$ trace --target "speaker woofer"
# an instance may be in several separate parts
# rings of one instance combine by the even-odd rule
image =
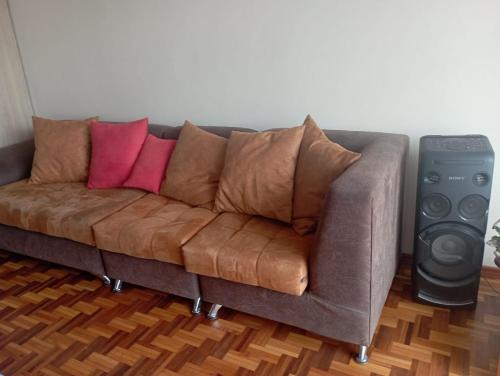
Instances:
[[[441,235],[434,240],[431,247],[431,254],[434,259],[439,263],[445,265],[454,265],[459,264],[465,261],[465,257],[467,254],[467,245],[465,241],[462,236],[455,234],[451,233]]]
[[[441,219],[445,217],[450,213],[451,209],[451,202],[445,195],[434,193],[425,197],[422,202],[422,211],[424,215],[432,219]]]
[[[462,199],[458,207],[458,211],[461,217],[466,220],[475,220],[480,219],[486,216],[488,211],[488,202],[482,195],[472,194],[474,195],[469,195]]]

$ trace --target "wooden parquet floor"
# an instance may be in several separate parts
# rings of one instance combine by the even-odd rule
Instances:
[[[331,340],[285,325],[223,308],[218,321],[212,322],[202,316],[194,317],[190,315],[191,301],[128,285],[121,294],[114,294],[97,279],[87,274],[0,251],[0,373],[6,376],[19,375],[205,375],[395,375],[496,375],[500,351],[500,298],[485,281],[481,284],[480,301],[475,311],[451,311],[413,303],[410,297],[410,267],[403,266],[393,284],[374,342],[370,349],[370,364],[357,365],[352,358],[354,349],[351,345]],[[500,279],[489,281],[500,291]]]

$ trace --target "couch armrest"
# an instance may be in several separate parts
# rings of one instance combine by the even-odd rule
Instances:
[[[0,148],[0,186],[26,178],[30,176],[30,174],[35,147],[32,139],[26,141]]]
[[[408,137],[403,135],[386,134],[381,135],[362,150],[362,158],[337,179],[332,184],[326,198],[322,216],[318,228],[316,245],[310,257],[310,281],[309,290],[311,294],[327,300],[333,304],[366,313],[367,323],[359,323],[367,328],[366,338],[371,340],[398,265],[401,226],[403,186],[408,145]]]

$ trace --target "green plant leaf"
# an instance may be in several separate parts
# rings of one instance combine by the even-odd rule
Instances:
[[[500,236],[494,236],[486,243],[490,246],[499,249],[500,247]]]
[[[492,228],[497,231],[497,232],[500,236],[500,219],[498,220],[493,224]]]

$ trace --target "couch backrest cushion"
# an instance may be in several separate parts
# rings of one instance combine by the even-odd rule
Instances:
[[[328,190],[330,183],[343,173],[348,167],[360,158],[360,154],[352,152],[329,140],[322,130],[318,127],[312,117],[308,116],[304,123],[305,129],[298,159],[295,177],[295,185],[293,211],[293,227],[300,234],[304,234],[314,230],[323,205],[324,198]]]
[[[377,132],[358,131],[329,129],[323,129],[323,131],[329,140],[333,141],[343,147],[355,152],[361,152],[369,144],[381,138],[391,135],[387,133]],[[150,124],[150,132],[159,137],[171,139],[177,139],[183,126],[177,126],[154,124]],[[251,132],[256,132],[255,129],[241,127],[219,126],[198,126],[202,129],[214,134],[229,138],[232,131]],[[288,128],[272,128],[267,130],[273,131],[286,129]]]
[[[161,187],[160,194],[173,198],[194,206],[212,207],[224,163],[227,142],[226,138],[208,132],[186,121],[181,131],[167,170],[165,179]]]
[[[30,182],[35,184],[48,183],[79,182],[86,181],[88,176],[90,153],[90,121],[98,118],[83,120],[51,120],[38,117],[33,117],[33,123],[35,150],[31,173]]]
[[[232,212],[259,215],[289,223],[291,222],[295,167],[304,130],[304,126],[300,126],[280,131],[273,131],[254,133],[249,133],[233,131],[229,140],[224,167],[216,197],[215,210],[219,212]]]

